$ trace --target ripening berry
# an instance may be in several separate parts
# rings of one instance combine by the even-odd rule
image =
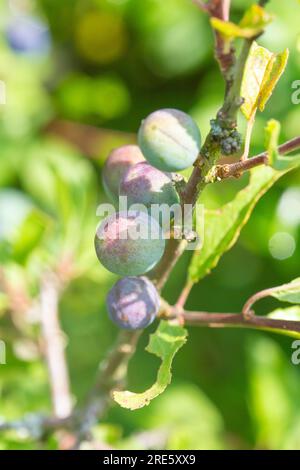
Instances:
[[[132,330],[145,328],[153,322],[158,313],[160,305],[160,300],[159,295],[153,283],[144,277],[125,277],[117,282],[109,292],[107,298],[107,306],[110,318],[120,327],[124,329],[128,329]]]
[[[119,193],[122,196],[127,196],[127,202],[128,206],[139,203],[144,205],[149,209],[151,209],[151,205],[156,204],[160,205],[165,204],[171,206],[179,203],[179,198],[172,181],[172,174],[162,172],[146,162],[141,162],[129,168],[121,181]]]
[[[129,168],[129,167],[138,163],[145,160],[138,146],[134,145],[126,145],[112,151],[108,157],[105,163],[102,174],[103,183],[105,190],[107,194],[115,203],[118,199],[120,181]]]
[[[47,53],[50,47],[50,38],[49,31],[45,24],[36,18],[22,15],[14,18],[8,26],[6,33],[6,38],[10,47],[17,53],[24,54],[41,55]]]
[[[199,129],[193,119],[185,113],[174,109],[162,109],[151,114],[143,121],[139,131],[138,137],[139,145],[145,157],[150,164],[162,171],[177,171],[185,169],[193,165],[199,153],[201,145],[201,137]]]
[[[124,276],[134,276],[143,274],[151,270],[159,261],[164,253],[165,241],[163,237],[161,228],[156,220],[144,212],[134,211],[123,211],[108,217],[98,226],[95,238],[95,248],[99,261],[111,272]]]

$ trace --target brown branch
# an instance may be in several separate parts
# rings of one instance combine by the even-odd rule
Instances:
[[[188,280],[185,285],[180,294],[176,303],[176,308],[179,309],[183,309],[186,303],[189,296],[194,285],[194,283],[193,282]]]
[[[245,172],[255,167],[262,165],[268,165],[268,159],[267,155],[262,155],[248,159],[231,164],[228,164],[217,166],[214,173],[214,179],[220,180],[232,177],[238,178]]]
[[[231,326],[258,329],[264,329],[268,328],[276,330],[281,330],[295,332],[300,332],[300,322],[287,320],[274,319],[252,315],[246,318],[243,314],[231,314],[199,312],[194,312],[184,311],[182,314],[186,325],[197,326],[222,327]]]
[[[214,178],[219,179],[223,179],[231,177],[240,177],[244,172],[261,165],[268,165],[268,152],[264,152],[249,159],[230,164],[228,164],[217,166],[214,172]],[[297,137],[283,144],[278,147],[278,151],[280,155],[285,155],[294,151],[300,148],[300,137]]]
[[[300,332],[300,321],[296,321],[275,319],[253,315],[246,316],[242,313],[213,313],[201,311],[190,311],[173,306],[168,305],[166,302],[163,302],[160,317],[167,319],[173,319],[177,318],[188,326],[209,327],[213,328],[234,327],[239,327],[257,329],[269,329],[296,332]]]
[[[232,77],[229,73],[231,69],[235,62],[235,49],[233,46],[233,42],[226,42],[223,37],[218,31],[214,30],[215,42],[215,55],[216,59],[219,64],[222,74],[226,82],[226,88],[230,88],[229,87]],[[200,0],[193,0],[193,2],[199,6],[203,11],[208,13],[212,17],[218,18],[223,21],[229,21],[230,12],[231,0],[210,0],[205,3]]]
[[[40,303],[41,322],[44,345],[44,352],[48,368],[54,415],[58,418],[64,418],[70,415],[72,408],[72,403],[69,380],[67,364],[65,356],[63,334],[60,327],[58,307],[60,286],[57,278],[53,273],[49,273],[44,276],[41,284]]]

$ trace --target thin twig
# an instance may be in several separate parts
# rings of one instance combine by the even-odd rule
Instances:
[[[245,172],[251,169],[261,165],[268,165],[268,159],[267,155],[262,155],[245,160],[236,162],[236,163],[217,166],[214,173],[214,179],[221,180],[232,177],[239,177]]]
[[[178,260],[186,249],[188,243],[186,240],[176,239],[171,238],[168,242],[163,256],[161,261],[151,273],[147,276],[155,283],[158,290],[162,290]]]
[[[240,159],[242,161],[247,160],[249,155],[251,140],[253,129],[255,121],[255,114],[254,112],[249,120],[248,119],[247,126],[245,140],[245,142],[243,154]]]
[[[179,309],[183,309],[186,303],[194,284],[192,281],[187,281],[176,303],[176,307]]]
[[[289,288],[293,285],[295,289],[300,287],[300,281],[296,282],[295,281],[292,283],[288,283],[283,285],[265,289],[256,293],[249,298],[245,304],[242,310],[243,315],[247,317],[248,317],[253,314],[252,310],[252,306],[258,301],[262,299],[273,295],[284,290]]]
[[[216,167],[214,174],[215,179],[223,179],[231,177],[238,177],[246,171],[258,166],[268,164],[268,152],[264,152],[249,159],[230,164],[221,165]],[[300,137],[297,137],[283,144],[278,147],[278,151],[280,155],[285,155],[294,151],[300,149]]]
[[[44,344],[46,362],[48,367],[51,390],[54,415],[59,418],[64,418],[71,414],[72,407],[72,402],[67,365],[64,348],[65,348],[63,334],[60,327],[58,310],[59,292],[59,286],[58,281],[54,274],[49,273],[44,276],[42,281],[40,297],[40,305],[41,321]]]

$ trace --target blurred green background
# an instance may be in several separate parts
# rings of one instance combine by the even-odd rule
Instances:
[[[0,79],[5,85],[5,96],[1,93],[0,118],[0,338],[6,342],[7,365],[0,365],[0,419],[15,419],[34,411],[51,412],[47,371],[41,356],[38,313],[36,307],[42,274],[47,270],[58,271],[66,284],[60,303],[61,320],[67,343],[67,355],[75,403],[83,400],[93,381],[99,360],[104,357],[117,334],[117,329],[106,319],[105,294],[116,278],[98,264],[93,247],[97,205],[106,200],[101,183],[101,169],[109,150],[121,144],[133,142],[141,119],[155,109],[169,107],[182,109],[194,116],[204,136],[222,100],[224,88],[213,54],[213,40],[208,20],[189,0],[0,0]],[[188,343],[175,358],[173,380],[167,391],[143,410],[132,412],[114,406],[94,431],[97,438],[114,448],[146,448],[194,449],[243,448],[300,449],[300,367],[291,364],[292,339],[254,331],[201,329],[191,328]],[[260,202],[234,249],[224,256],[213,273],[193,289],[187,308],[225,312],[238,312],[248,296],[258,290],[289,281],[299,276],[300,242],[300,171],[282,179]],[[268,9],[277,16],[259,43],[277,52],[289,46],[291,54],[287,69],[265,112],[257,116],[251,152],[263,151],[265,122],[272,116],[282,122],[282,141],[300,134],[300,105],[292,105],[292,83],[300,78],[300,4],[295,0],[270,0]],[[129,369],[129,389],[142,391],[153,382],[159,361],[144,351],[152,327],[144,333]],[[240,181],[229,181],[209,187],[202,198],[208,207],[217,207],[229,200],[248,181],[246,177]],[[55,448],[55,439],[39,444],[23,433],[0,434],[0,449]],[[184,282],[190,254],[188,252],[180,261],[164,292],[168,301],[173,302]],[[233,0],[232,18],[237,20],[253,1]],[[275,301],[265,300],[258,305],[258,313],[267,313],[277,305]],[[23,32],[27,17],[39,22],[39,37],[35,38],[28,24]],[[32,49],[22,47],[27,40]]]

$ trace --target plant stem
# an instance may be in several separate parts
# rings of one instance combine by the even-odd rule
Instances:
[[[253,114],[247,123],[247,128],[246,132],[244,149],[243,154],[240,159],[242,161],[244,161],[248,159],[250,148],[251,138],[255,120],[255,113],[253,113]]]
[[[158,290],[161,291],[167,281],[169,276],[171,272],[175,266],[178,260],[185,250],[188,241],[184,240],[175,239],[171,238],[166,245],[166,249],[161,261],[157,266],[148,276],[155,284]]]
[[[187,281],[187,282],[182,291],[176,303],[176,306],[174,306],[178,309],[183,309],[186,303],[190,293],[194,285],[195,284],[191,281]]]
[[[239,177],[243,173],[253,168],[261,165],[268,164],[268,152],[264,152],[254,157],[250,158],[246,160],[239,161],[235,163],[222,165],[216,167],[216,171],[214,173],[214,177],[217,179],[223,179],[231,177]],[[297,137],[279,146],[278,149],[279,154],[284,155],[288,154],[300,148],[300,137]]]
[[[296,288],[300,288],[300,281],[297,282],[289,283],[279,286],[265,289],[256,293],[249,298],[245,304],[242,310],[243,315],[248,318],[251,315],[253,315],[253,312],[251,310],[253,305],[258,301],[264,298],[271,296],[288,288],[292,285]]]
[[[192,312],[188,311],[184,311],[182,314],[186,325],[195,326],[207,326],[220,328],[230,326],[259,329],[264,329],[268,328],[276,330],[280,330],[296,332],[300,332],[300,322],[298,321],[282,320],[256,316],[252,315],[246,318],[243,314],[225,313]],[[178,316],[178,312],[174,310],[174,316]]]
[[[58,280],[54,274],[49,273],[44,276],[42,281],[40,299],[40,303],[41,321],[45,351],[45,355],[49,373],[49,377],[52,395],[53,410],[56,418],[64,418],[70,415],[72,408],[72,402],[69,379],[66,357],[65,356],[63,334],[60,327],[58,307],[59,295],[59,284]]]

